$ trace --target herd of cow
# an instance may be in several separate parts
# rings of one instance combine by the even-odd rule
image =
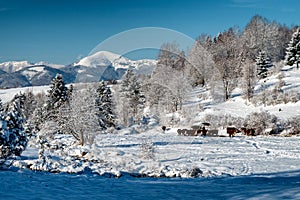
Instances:
[[[178,129],[177,131],[178,135],[191,136],[208,136],[215,137],[219,136],[218,134],[218,130],[215,129],[211,130],[206,129],[205,126],[192,126],[191,129]],[[251,128],[244,128],[238,129],[235,127],[228,127],[227,126],[226,131],[229,137],[233,137],[236,134],[241,132],[242,133],[245,135],[250,136],[255,136],[255,129]]]

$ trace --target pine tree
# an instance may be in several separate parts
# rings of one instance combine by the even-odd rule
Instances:
[[[48,98],[47,105],[48,109],[54,109],[60,107],[63,103],[68,101],[70,92],[68,90],[63,79],[63,77],[61,74],[57,74],[55,78],[53,79],[52,80],[50,84],[50,89],[47,96]]]
[[[24,151],[27,145],[28,139],[24,131],[23,125],[24,119],[22,116],[20,105],[20,99],[16,99],[16,100],[12,102],[7,113],[8,114],[3,113],[1,120],[2,124],[0,132],[0,159],[6,159],[10,156],[13,155],[20,156],[22,152],[23,151]]]
[[[265,51],[260,51],[259,54],[256,59],[257,70],[257,74],[260,79],[266,78],[268,76],[268,72],[270,68],[271,67],[273,66],[270,59],[267,55]]]
[[[109,127],[114,127],[115,125],[116,118],[115,114],[113,110],[114,107],[112,99],[112,94],[111,89],[107,86],[106,82],[102,81],[101,81],[96,91],[96,106],[98,110],[99,123],[101,127],[105,129]]]
[[[122,110],[123,120],[126,125],[129,125],[135,121],[139,118],[144,107],[145,101],[145,97],[142,91],[142,90],[141,86],[136,77],[131,70],[127,70],[127,71],[122,80],[121,87],[121,95],[123,106],[122,105]]]
[[[296,32],[294,32],[286,50],[285,63],[286,65],[293,66],[295,63],[296,65],[298,70],[299,66],[300,60],[300,28],[298,28]]]

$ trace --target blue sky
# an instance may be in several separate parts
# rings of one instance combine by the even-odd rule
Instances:
[[[135,28],[144,27],[161,27],[176,30],[194,38],[203,33],[214,35],[233,26],[244,27],[254,15],[258,14],[272,21],[275,20],[288,26],[300,24],[300,16],[299,12],[300,4],[300,0],[185,0],[100,0],[96,1],[92,0],[0,0],[0,62],[12,60],[27,60],[31,62],[46,61],[46,62],[62,64],[70,64],[80,57],[87,56],[91,50],[101,42],[110,37],[123,31]]]

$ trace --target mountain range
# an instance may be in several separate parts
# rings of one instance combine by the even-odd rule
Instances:
[[[94,82],[102,80],[120,80],[125,73],[129,69],[133,70],[138,75],[150,75],[156,66],[156,60],[145,59],[141,60],[132,60],[111,52],[105,51],[99,51],[92,55],[85,57],[80,60],[69,65],[65,65],[51,64],[43,62],[35,63],[31,63],[27,61],[12,61],[0,63],[0,88],[10,88],[32,86],[48,85],[53,77],[58,73],[62,74],[66,83],[87,82]]]

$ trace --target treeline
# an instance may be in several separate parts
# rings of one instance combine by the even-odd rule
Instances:
[[[290,28],[275,21],[271,22],[265,18],[258,16],[254,16],[242,31],[237,28],[230,28],[214,37],[203,34],[199,36],[190,52],[186,53],[180,50],[176,43],[162,44],[158,58],[158,63],[154,72],[144,85],[148,86],[147,93],[151,105],[165,105],[158,109],[159,111],[166,110],[169,112],[182,108],[183,99],[190,88],[200,85],[204,86],[209,89],[213,98],[219,101],[226,101],[231,98],[233,91],[237,88],[242,89],[244,97],[248,100],[258,103],[257,98],[253,99],[255,93],[254,88],[259,83],[262,85],[260,90],[265,91],[265,86],[260,82],[265,82],[268,77],[279,72],[284,65],[298,66],[300,58],[299,47],[299,30],[296,26]],[[279,95],[285,91],[281,90],[284,85],[282,74],[278,76],[279,83],[275,92]]]

